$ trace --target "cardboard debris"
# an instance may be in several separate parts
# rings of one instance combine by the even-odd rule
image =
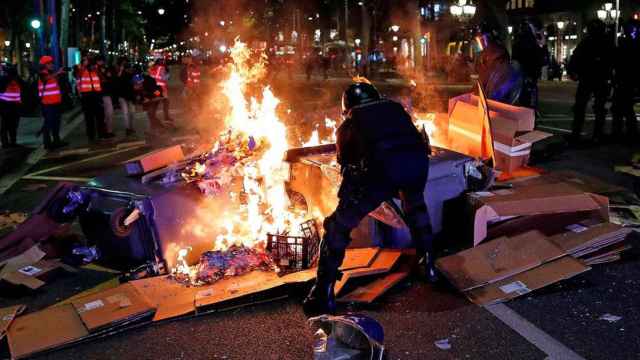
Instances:
[[[471,301],[479,305],[487,305],[507,301],[562,280],[570,278],[591,269],[580,261],[570,256],[566,256],[559,259],[546,263],[542,265],[497,282],[493,283],[467,291],[465,294]]]
[[[610,247],[603,249],[592,254],[587,255],[582,258],[586,265],[590,265],[601,264],[616,261],[621,259],[621,253],[630,249],[631,249],[631,245],[617,244]]]
[[[402,272],[394,272],[377,279],[366,285],[357,288],[344,296],[337,299],[337,301],[342,302],[371,303],[399,282],[405,278],[410,274],[404,271]]]
[[[72,302],[74,307],[80,316],[87,329],[92,333],[108,327],[113,327],[131,319],[146,315],[151,315],[155,310],[147,300],[130,284],[124,284],[120,286],[83,297]]]
[[[352,279],[372,275],[387,273],[391,271],[400,258],[402,254],[401,250],[387,249],[382,249],[373,261],[370,266],[364,268],[360,268],[344,271],[340,280],[336,282],[334,289],[335,296],[339,294],[351,278]]]
[[[153,318],[153,322],[189,314],[195,312],[195,304],[194,300],[199,288],[195,287],[188,287],[173,280],[166,276],[159,276],[136,280],[129,283],[147,298],[152,307],[156,308],[156,312]]]
[[[551,237],[550,240],[559,246],[567,254],[576,257],[581,257],[625,240],[632,230],[610,223],[605,223],[592,226],[586,226],[579,224],[570,225],[567,232]]]
[[[4,338],[9,328],[17,316],[21,314],[27,307],[24,305],[17,305],[0,309],[0,341]]]
[[[487,238],[487,229],[489,224],[520,216],[529,215],[552,214],[596,210],[601,208],[601,199],[596,195],[585,193],[568,184],[561,183],[550,185],[539,185],[515,189],[504,189],[493,191],[475,192],[470,195],[470,200],[474,210],[474,220],[473,241],[474,247]]]
[[[44,258],[46,254],[40,249],[39,245],[34,245],[26,251],[19,255],[15,257],[9,259],[4,263],[4,267],[0,271],[0,279],[4,277],[5,274],[8,274],[18,270],[26,266],[35,264],[36,263]]]
[[[78,340],[88,335],[89,333],[72,304],[51,307],[41,311],[18,317],[9,329],[8,334],[8,341],[12,358],[18,359],[30,356],[42,351],[55,348]]]
[[[196,309],[220,303],[251,294],[257,294],[284,285],[284,282],[274,272],[254,271],[242,275],[222,279],[211,285],[202,287],[195,297],[195,305]]]
[[[556,259],[565,255],[561,249],[541,233],[537,231],[531,231],[515,237],[503,237],[486,242],[478,246],[437,260],[435,265],[455,287],[462,291],[468,290],[498,281],[538,266],[548,261]]]
[[[176,145],[151,152],[129,160],[124,164],[128,175],[141,175],[161,168],[180,161],[184,160],[184,154],[181,145]]]
[[[368,267],[379,252],[380,248],[354,248],[346,250],[345,257],[340,270],[349,270],[351,269]]]
[[[495,165],[498,170],[510,173],[527,165],[529,160],[532,144],[551,136],[550,134],[534,130],[535,120],[535,113],[533,109],[510,105],[486,99],[480,90],[478,96],[468,93],[449,100],[449,142],[450,148],[468,155],[486,158],[490,155],[495,161]]]
[[[68,272],[76,272],[77,270],[57,260],[40,260],[34,264],[23,267],[17,270],[3,275],[2,280],[6,281],[14,285],[22,285],[34,290],[38,289],[46,284],[45,279],[52,273],[57,270],[64,270]]]

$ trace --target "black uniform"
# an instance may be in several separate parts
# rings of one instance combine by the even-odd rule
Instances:
[[[520,69],[523,75],[523,87],[518,102],[519,105],[535,109],[537,109],[538,101],[538,81],[542,72],[542,68],[545,64],[547,56],[547,50],[539,45],[535,36],[528,28],[518,35],[514,41],[512,52],[513,54],[512,58],[520,65]]]
[[[638,94],[640,75],[638,71],[637,65],[640,60],[640,41],[629,37],[620,40],[616,53],[614,66],[615,74],[613,83],[614,87],[613,105],[612,109],[613,115],[613,136],[617,139],[621,139],[626,136],[626,140],[632,141],[637,138],[638,132],[638,126],[634,106],[635,98]],[[626,130],[626,134],[623,130],[623,119]]]
[[[612,73],[612,58],[614,50],[612,42],[607,37],[605,32],[593,34],[587,34],[586,38],[579,43],[571,57],[567,69],[571,78],[578,81],[578,87],[576,92],[574,108],[574,118],[572,128],[572,140],[579,140],[584,124],[586,107],[591,97],[595,97],[593,108],[595,115],[595,122],[593,136],[594,140],[602,140],[606,115],[605,105],[610,92],[609,83]]]
[[[322,242],[316,284],[305,301],[305,313],[332,312],[336,306],[333,300],[333,285],[339,275],[338,269],[344,259],[345,251],[351,240],[350,233],[366,215],[377,208],[382,202],[399,196],[402,201],[403,208],[418,254],[426,255],[427,271],[432,268],[432,229],[424,197],[424,191],[428,176],[429,162],[426,144],[421,135],[413,124],[410,116],[399,103],[388,100],[378,100],[353,107],[349,111],[345,120],[338,130],[337,137],[338,159],[343,177],[338,195],[339,201],[337,208],[324,222],[324,236]]]

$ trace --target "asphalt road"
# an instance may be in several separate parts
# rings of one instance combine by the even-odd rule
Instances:
[[[488,309],[474,305],[445,284],[430,285],[411,279],[404,281],[370,307],[342,307],[340,311],[360,311],[378,319],[384,328],[389,359],[544,359],[548,358],[623,359],[640,359],[640,314],[638,310],[640,261],[640,251],[636,248],[617,263],[596,266],[589,272],[535,292],[498,307]],[[312,332],[299,306],[304,289],[298,289],[286,299],[187,319],[156,324],[49,354],[40,358],[53,359],[311,359]],[[550,169],[573,169],[631,189],[631,180],[612,171],[614,165],[628,161],[634,149],[618,145],[608,145],[595,148],[567,149],[535,165]],[[62,276],[34,294],[0,293],[0,307],[26,302],[32,311],[53,304],[114,277],[113,274],[83,268],[78,274]],[[273,88],[283,101],[290,104],[294,113],[309,108],[322,112],[336,105],[345,80],[314,81],[310,83],[299,81],[289,82],[283,79]],[[557,84],[543,83],[541,87],[541,124],[561,129],[569,128],[570,108],[575,87],[567,83]],[[37,204],[54,182],[18,179],[14,186],[0,196],[0,210],[29,211]],[[92,177],[120,164],[124,160],[149,149],[139,148],[110,157],[51,171],[49,175]],[[91,149],[91,153],[53,159],[43,159],[30,169],[31,173],[105,153]],[[179,103],[175,101],[173,114],[184,127],[188,127],[190,118],[185,116]],[[66,139],[78,147],[84,146],[81,125]],[[462,92],[462,87],[438,87],[440,97]],[[612,323],[598,319],[606,313],[621,316],[622,320]],[[433,342],[448,338],[451,350],[440,350]],[[139,134],[144,132],[144,114],[139,114],[136,121]],[[395,94],[398,85],[379,85],[384,92]],[[0,357],[7,357],[6,348],[0,351]],[[115,145],[106,144],[104,149],[111,149]]]

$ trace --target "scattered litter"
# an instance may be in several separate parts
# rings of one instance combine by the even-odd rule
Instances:
[[[614,323],[622,319],[622,317],[620,316],[610,314],[606,313],[599,318],[599,320],[604,320],[609,322],[610,323]]]
[[[436,347],[442,350],[450,350],[452,346],[451,345],[448,338],[444,339],[443,339],[435,341],[434,343]]]

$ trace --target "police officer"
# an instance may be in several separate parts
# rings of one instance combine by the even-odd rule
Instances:
[[[44,149],[51,150],[69,145],[61,140],[59,134],[61,122],[61,115],[62,93],[60,83],[60,78],[61,72],[55,72],[53,57],[46,55],[41,57],[40,62],[41,68],[38,83],[38,95],[40,99],[44,123],[42,129]]]
[[[588,23],[586,37],[581,41],[573,52],[567,67],[568,74],[574,81],[578,81],[578,86],[576,91],[574,109],[574,117],[570,142],[576,144],[580,142],[584,123],[586,106],[592,95],[594,99],[593,109],[595,114],[595,121],[593,133],[593,141],[597,143],[602,141],[606,114],[605,105],[610,92],[609,85],[612,75],[612,55],[614,51],[612,40],[608,39],[604,22],[596,19]]]
[[[324,235],[321,243],[316,282],[303,304],[304,312],[309,316],[335,312],[334,285],[339,275],[338,269],[344,258],[346,249],[351,240],[350,233],[367,214],[374,210],[383,202],[399,195],[418,254],[425,257],[427,279],[434,281],[436,277],[433,264],[431,224],[424,198],[425,185],[428,177],[429,161],[425,141],[413,124],[410,116],[399,103],[382,98],[374,86],[364,81],[350,85],[342,95],[342,106],[345,119],[337,133],[337,152],[343,178],[338,194],[339,200],[337,208],[324,222]]]
[[[168,83],[170,75],[164,59],[157,59],[154,64],[149,70],[149,75],[155,80],[157,85],[161,88],[164,100],[162,102],[163,112],[165,124],[162,126],[169,127],[175,127],[175,121],[170,117],[169,112],[170,100],[168,88]]]
[[[614,65],[615,74],[613,83],[614,87],[613,105],[612,109],[613,117],[613,127],[612,131],[615,139],[623,139],[630,143],[637,141],[638,131],[637,121],[634,106],[635,98],[638,94],[640,75],[638,71],[637,65],[640,60],[640,21],[636,20],[630,20],[625,26],[625,36],[621,38],[616,53]],[[625,120],[626,134],[623,130],[623,120]]]
[[[511,66],[509,53],[503,44],[499,41],[497,32],[493,26],[487,23],[482,23],[479,27],[475,40],[481,51],[477,66],[480,85],[488,98],[497,101],[513,104],[519,98],[522,87],[522,74]]]
[[[25,84],[18,74],[15,66],[9,65],[0,65],[3,71],[0,77],[0,142],[3,148],[17,147],[17,132],[20,116],[20,108],[22,101],[21,92]]]
[[[541,76],[543,66],[547,63],[548,53],[544,45],[544,37],[540,30],[541,24],[535,19],[526,19],[520,25],[520,27],[515,36],[512,51],[512,57],[513,61],[518,63],[523,76],[523,87],[517,104],[537,110],[538,100],[538,81]]]

